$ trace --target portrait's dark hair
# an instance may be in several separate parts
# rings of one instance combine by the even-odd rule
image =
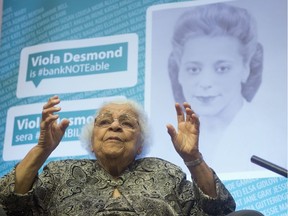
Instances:
[[[243,58],[243,63],[249,65],[249,76],[245,83],[242,83],[242,96],[249,102],[252,100],[259,88],[262,80],[263,60],[263,47],[257,40],[257,31],[256,24],[254,20],[247,10],[222,3],[218,3],[216,4],[211,4],[203,6],[198,6],[183,13],[177,21],[175,26],[172,41],[172,46],[173,48],[168,60],[168,70],[174,97],[176,102],[183,103],[185,100],[181,84],[180,84],[178,79],[180,63],[185,44],[189,39],[204,36],[209,36],[213,37],[218,36],[227,36],[235,38],[240,42],[240,53]]]

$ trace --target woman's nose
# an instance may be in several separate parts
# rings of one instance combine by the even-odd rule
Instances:
[[[213,74],[210,73],[206,71],[205,73],[204,71],[198,79],[198,81],[199,87],[205,90],[207,90],[211,88],[212,88],[213,84]]]
[[[110,128],[114,129],[113,130],[117,129],[122,128],[120,123],[119,123],[118,119],[113,119],[115,120],[111,123]]]
[[[212,85],[208,83],[201,83],[199,86],[204,90],[208,90],[213,87],[212,86]]]

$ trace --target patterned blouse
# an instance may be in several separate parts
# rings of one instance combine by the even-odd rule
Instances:
[[[14,182],[15,169],[0,179],[0,205],[2,204],[9,215],[39,215],[68,216],[81,215],[86,216],[95,215],[99,216],[114,215],[172,216],[181,215],[186,216],[191,215],[195,216],[214,215],[225,215],[235,210],[235,203],[231,195],[215,174],[214,175],[217,191],[217,198],[212,198],[204,194],[198,187],[196,183],[186,180],[186,176],[180,168],[170,162],[157,158],[143,158],[135,161],[129,166],[119,178],[115,179],[110,175],[98,164],[97,160],[66,160],[50,162],[45,167],[40,175],[36,177],[32,188],[28,193],[23,195],[14,193]],[[120,197],[112,198],[113,191],[117,188],[121,195]]]

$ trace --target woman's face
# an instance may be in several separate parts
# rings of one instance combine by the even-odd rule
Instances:
[[[140,141],[141,133],[140,127],[137,118],[137,116],[130,106],[126,104],[109,104],[102,109],[98,116],[95,120],[92,138],[92,148],[98,160],[105,159],[120,158],[125,162],[129,163],[134,160],[135,156],[141,152],[141,145]]]
[[[182,86],[185,98],[192,106],[195,111],[198,115],[211,116],[217,115],[224,111],[228,111],[231,107],[235,107],[235,104],[243,104],[243,99],[241,93],[241,82],[245,82],[248,76],[248,71],[243,62],[243,58],[240,54],[240,45],[238,41],[231,37],[224,36],[210,37],[206,36],[204,37],[194,38],[187,41],[184,47],[183,54],[180,64],[179,81]]]

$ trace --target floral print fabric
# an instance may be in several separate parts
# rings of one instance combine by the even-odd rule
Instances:
[[[35,180],[32,189],[26,194],[22,195],[14,193],[14,181],[15,169],[4,177],[0,179],[0,204],[2,204],[9,215],[41,215],[66,216],[81,215],[85,216],[94,215],[150,215],[169,216],[181,215],[185,216],[192,215],[225,215],[235,210],[235,203],[231,195],[215,174],[216,187],[217,191],[217,198],[212,198],[204,194],[193,182],[186,180],[186,176],[179,167],[167,161],[157,158],[143,158],[135,161],[128,167],[120,177],[116,179],[111,176],[98,164],[97,160],[66,160],[51,162],[47,164],[40,175]],[[111,197],[116,187],[122,196],[115,198]]]

